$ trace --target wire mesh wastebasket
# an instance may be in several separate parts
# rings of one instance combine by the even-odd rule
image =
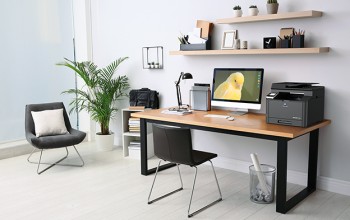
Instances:
[[[261,171],[256,171],[256,170],[253,164],[249,167],[250,179],[250,200],[256,203],[266,204],[271,203],[274,201],[275,184],[275,177],[276,171],[275,167],[268,165],[264,164],[260,164]]]

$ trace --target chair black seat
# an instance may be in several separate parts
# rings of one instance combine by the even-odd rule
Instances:
[[[192,164],[187,164],[191,166],[196,166],[208,161],[212,159],[217,157],[217,154],[201,151],[195,150],[194,150],[191,152],[193,153],[193,157],[194,163]]]

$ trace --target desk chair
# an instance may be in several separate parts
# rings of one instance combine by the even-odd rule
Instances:
[[[75,146],[83,141],[86,135],[86,133],[77,130],[72,128],[65,108],[63,102],[58,102],[54,103],[32,104],[26,105],[25,114],[25,133],[27,141],[31,144],[34,148],[30,155],[28,156],[27,161],[30,163],[38,164],[37,169],[37,173],[40,174],[44,172],[52,167],[56,165],[69,166],[76,166],[80,167],[84,166],[84,162],[82,158],[77,150]],[[65,123],[66,128],[69,133],[64,134],[43,136],[37,137],[35,133],[35,126],[31,111],[38,112],[48,110],[54,110],[56,109],[63,109],[64,125]],[[65,156],[59,160],[53,163],[42,163],[41,161],[43,150],[58,148],[63,148],[67,151]],[[62,161],[67,158],[69,153],[67,147],[72,145],[81,160],[81,164],[61,164]],[[40,157],[38,162],[29,160],[36,149],[40,149]],[[46,164],[51,165],[46,168],[40,171],[39,168],[41,164]]]
[[[149,195],[148,200],[148,204],[150,204],[168,196],[179,191],[183,189],[183,185],[180,171],[179,164],[187,165],[196,168],[193,184],[189,205],[188,210],[188,217],[191,217],[222,200],[222,196],[221,192],[216,175],[211,159],[217,157],[217,154],[194,150],[192,148],[192,143],[190,129],[185,128],[181,128],[169,127],[158,125],[153,124],[154,150],[155,155],[160,158],[152,185]],[[212,168],[218,189],[219,193],[219,198],[213,202],[194,212],[190,213],[191,206],[194,189],[196,181],[197,173],[197,166],[208,161],[211,163]],[[176,163],[181,183],[181,187],[169,193],[152,200],[150,199],[154,185],[158,172],[158,170],[162,160],[174,163]]]

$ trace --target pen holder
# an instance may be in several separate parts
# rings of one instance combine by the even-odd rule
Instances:
[[[281,48],[291,48],[291,40],[289,39],[282,39],[281,42]]]
[[[254,165],[249,166],[250,182],[250,200],[253,202],[262,204],[266,204],[274,202],[275,181],[275,175],[276,171],[275,167],[268,165],[264,164],[260,164],[261,170],[262,171],[256,171]],[[261,181],[265,181],[262,184]]]
[[[304,35],[293,35],[292,40],[292,47],[295,48],[304,48]]]

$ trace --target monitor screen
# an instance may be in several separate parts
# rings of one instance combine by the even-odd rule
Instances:
[[[261,101],[263,80],[264,69],[260,68],[215,68],[213,73],[212,96],[212,106],[228,107],[250,109],[260,109],[261,105]]]

